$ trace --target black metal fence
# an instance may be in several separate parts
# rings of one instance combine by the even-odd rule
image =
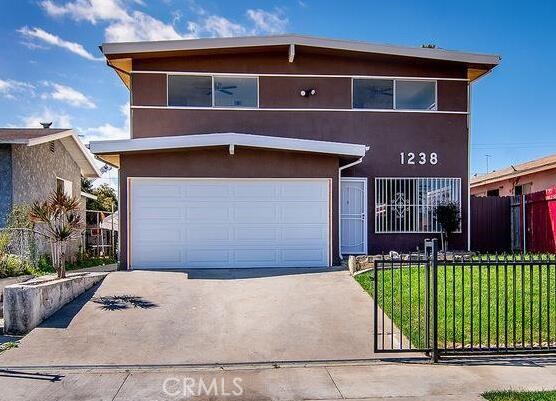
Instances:
[[[384,258],[374,261],[374,318],[375,328],[374,339],[376,352],[403,352],[412,351],[429,352],[435,360],[441,355],[488,353],[495,354],[556,352],[556,255],[513,255],[459,256],[437,252],[437,241],[433,240],[427,243],[425,254],[396,259]]]

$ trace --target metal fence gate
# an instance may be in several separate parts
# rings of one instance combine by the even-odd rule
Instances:
[[[442,253],[437,250],[437,239],[425,243],[425,253],[395,259],[384,257],[374,262],[374,348],[376,353],[425,352],[435,361],[442,355],[556,353],[556,255],[518,255],[460,256]]]

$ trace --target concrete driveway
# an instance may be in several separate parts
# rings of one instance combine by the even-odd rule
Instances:
[[[372,303],[370,298],[350,276],[347,271],[331,270],[270,269],[262,270],[215,270],[190,271],[189,280],[183,272],[141,271],[111,273],[99,287],[93,289],[65,307],[24,338],[18,348],[0,354],[0,366],[65,366],[198,364],[245,363],[280,361],[323,361],[372,358]]]

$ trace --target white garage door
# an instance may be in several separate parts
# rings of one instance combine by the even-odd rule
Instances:
[[[217,268],[236,267],[312,267],[329,265],[329,179],[165,179],[131,178],[130,196],[130,264],[132,268],[164,268],[187,267]]]

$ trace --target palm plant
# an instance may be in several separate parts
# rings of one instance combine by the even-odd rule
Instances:
[[[32,206],[30,212],[31,219],[35,222],[41,225],[43,233],[50,239],[52,264],[59,278],[66,278],[65,263],[67,246],[68,242],[79,237],[82,229],[82,224],[80,210],[80,200],[74,197],[66,195],[63,191],[58,191],[50,195],[47,200],[43,202],[35,202]]]

